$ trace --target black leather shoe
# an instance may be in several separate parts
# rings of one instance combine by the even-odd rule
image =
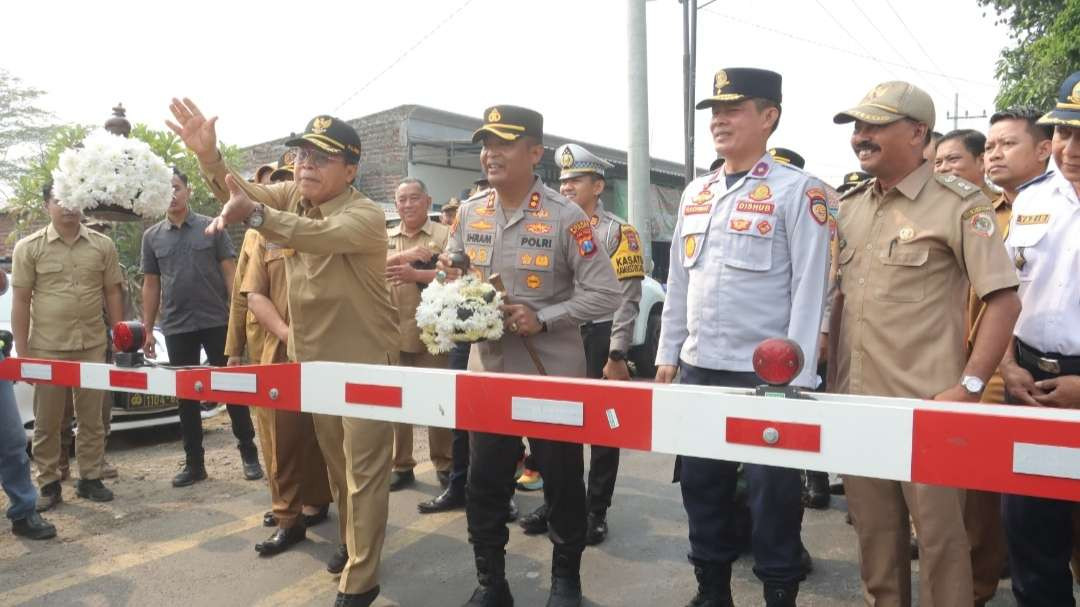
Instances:
[[[327,561],[327,571],[333,574],[340,574],[343,570],[348,560],[347,546],[344,544],[340,544],[336,553]]]
[[[250,481],[262,479],[264,477],[264,473],[258,458],[257,450],[253,449],[241,451],[243,471],[245,479]]]
[[[805,576],[813,572],[814,565],[813,564],[813,560],[807,549],[803,546],[801,550],[800,559],[800,563],[803,568]]]
[[[55,481],[45,485],[40,488],[39,495],[36,501],[35,508],[36,512],[44,512],[50,510],[62,501],[62,496],[61,485],[59,481]]]
[[[172,480],[173,487],[183,487],[192,485],[197,482],[202,481],[207,479],[206,467],[202,464],[194,464],[186,463],[183,468]]]
[[[797,583],[791,584],[780,584],[765,582],[763,592],[766,607],[796,607],[796,599],[799,587]]]
[[[395,492],[415,484],[415,476],[413,470],[407,470],[403,471],[393,471],[391,475],[389,490]]]
[[[277,527],[278,523],[276,518],[272,511],[266,511],[263,516],[262,523],[264,527]]]
[[[805,505],[810,508],[821,510],[828,508],[831,498],[827,473],[808,471],[806,474],[806,484]]]
[[[508,583],[505,579],[495,581],[492,585],[478,585],[470,599],[463,607],[514,607],[514,601]]]
[[[551,588],[546,607],[580,607],[582,600],[582,596],[580,576],[580,568],[581,552],[565,551],[556,545],[553,549],[552,577]]]
[[[371,605],[378,596],[381,588],[377,585],[365,593],[355,594],[338,593],[334,603],[334,607],[367,607]]]
[[[600,544],[605,540],[608,533],[608,526],[606,520],[606,512],[600,511],[589,512],[587,518],[586,544],[591,546]]]
[[[731,568],[729,564],[701,561],[690,558],[698,584],[698,592],[685,607],[733,607],[733,600],[730,587]]]
[[[16,536],[20,536],[35,540],[42,540],[52,538],[56,536],[56,529],[54,525],[44,520],[36,511],[32,511],[25,518],[12,520],[12,531]]]
[[[305,539],[306,539],[306,529],[303,524],[299,524],[287,529],[278,528],[266,541],[255,544],[255,551],[261,556],[273,556],[286,550],[293,545]]]
[[[519,509],[515,501],[511,498],[509,502],[508,511],[507,522],[513,522],[518,519],[520,514]]]
[[[450,470],[444,471],[437,471],[437,478],[440,484],[443,489],[448,489],[450,482]]]
[[[459,509],[464,507],[466,502],[464,494],[448,487],[443,493],[433,499],[422,502],[417,505],[418,513],[425,514],[449,511]]]
[[[96,502],[108,502],[113,500],[114,496],[113,492],[105,487],[100,479],[84,480],[80,479],[75,486],[76,493],[79,497]]]
[[[517,522],[527,535],[536,535],[546,533],[548,529],[547,514],[548,516],[548,509],[546,504],[543,504],[531,513],[523,517]]]
[[[325,504],[314,514],[302,514],[301,519],[306,527],[311,527],[319,524],[328,519],[329,504]]]

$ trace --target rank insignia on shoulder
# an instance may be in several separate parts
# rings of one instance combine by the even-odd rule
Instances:
[[[495,189],[491,189],[488,193],[486,203],[487,207],[494,207],[496,195]]]
[[[599,217],[595,215],[594,215],[590,218],[590,222],[591,226],[596,227],[599,223]]]
[[[534,192],[530,197],[528,204],[528,210],[535,210],[540,208],[540,202],[541,198],[539,193]]]

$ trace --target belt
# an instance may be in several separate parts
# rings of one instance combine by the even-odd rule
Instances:
[[[1080,375],[1080,356],[1064,356],[1054,353],[1045,353],[1026,345],[1021,340],[1015,340],[1017,348],[1017,362],[1028,371],[1037,370],[1043,373],[1054,375]]]
[[[613,321],[611,320],[604,321],[591,321],[584,323],[580,325],[583,330],[591,329],[595,327],[602,327],[606,325],[612,325]]]

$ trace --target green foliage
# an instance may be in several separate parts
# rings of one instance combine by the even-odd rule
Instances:
[[[996,75],[1002,86],[996,100],[999,108],[1028,104],[1047,109],[1053,107],[1059,86],[1068,75],[1080,68],[1080,0],[977,0],[981,6],[991,8],[997,13],[998,23],[1008,26],[1015,46],[1003,50],[998,61]]]
[[[48,223],[42,200],[42,190],[63,151],[81,142],[94,128],[83,125],[68,125],[57,128],[52,137],[44,146],[40,157],[32,161],[16,182],[15,192],[8,202],[8,212],[14,215],[16,228],[9,237],[11,243]],[[195,212],[213,216],[218,214],[220,206],[200,176],[198,162],[173,132],[152,129],[142,123],[132,128],[131,137],[146,142],[154,153],[163,158],[167,165],[176,167],[188,177],[191,194],[189,205]],[[128,284],[128,290],[137,304],[141,288],[140,258],[142,233],[162,217],[126,222],[109,222],[108,235],[115,241]],[[221,152],[228,166],[238,166],[241,155],[237,146],[221,145]]]
[[[51,128],[49,124],[51,117],[50,113],[35,106],[44,91],[21,85],[21,80],[0,68],[0,184],[9,185],[25,168],[25,159],[12,157],[12,149],[24,145],[38,146],[49,139]]]

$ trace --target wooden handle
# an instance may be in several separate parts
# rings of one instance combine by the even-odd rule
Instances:
[[[546,370],[537,352],[528,337],[521,336],[525,348],[540,375],[547,375]],[[504,302],[509,303],[508,299],[505,295],[505,287],[499,273],[494,273],[489,278],[489,282],[494,286],[496,290],[504,295]]]

